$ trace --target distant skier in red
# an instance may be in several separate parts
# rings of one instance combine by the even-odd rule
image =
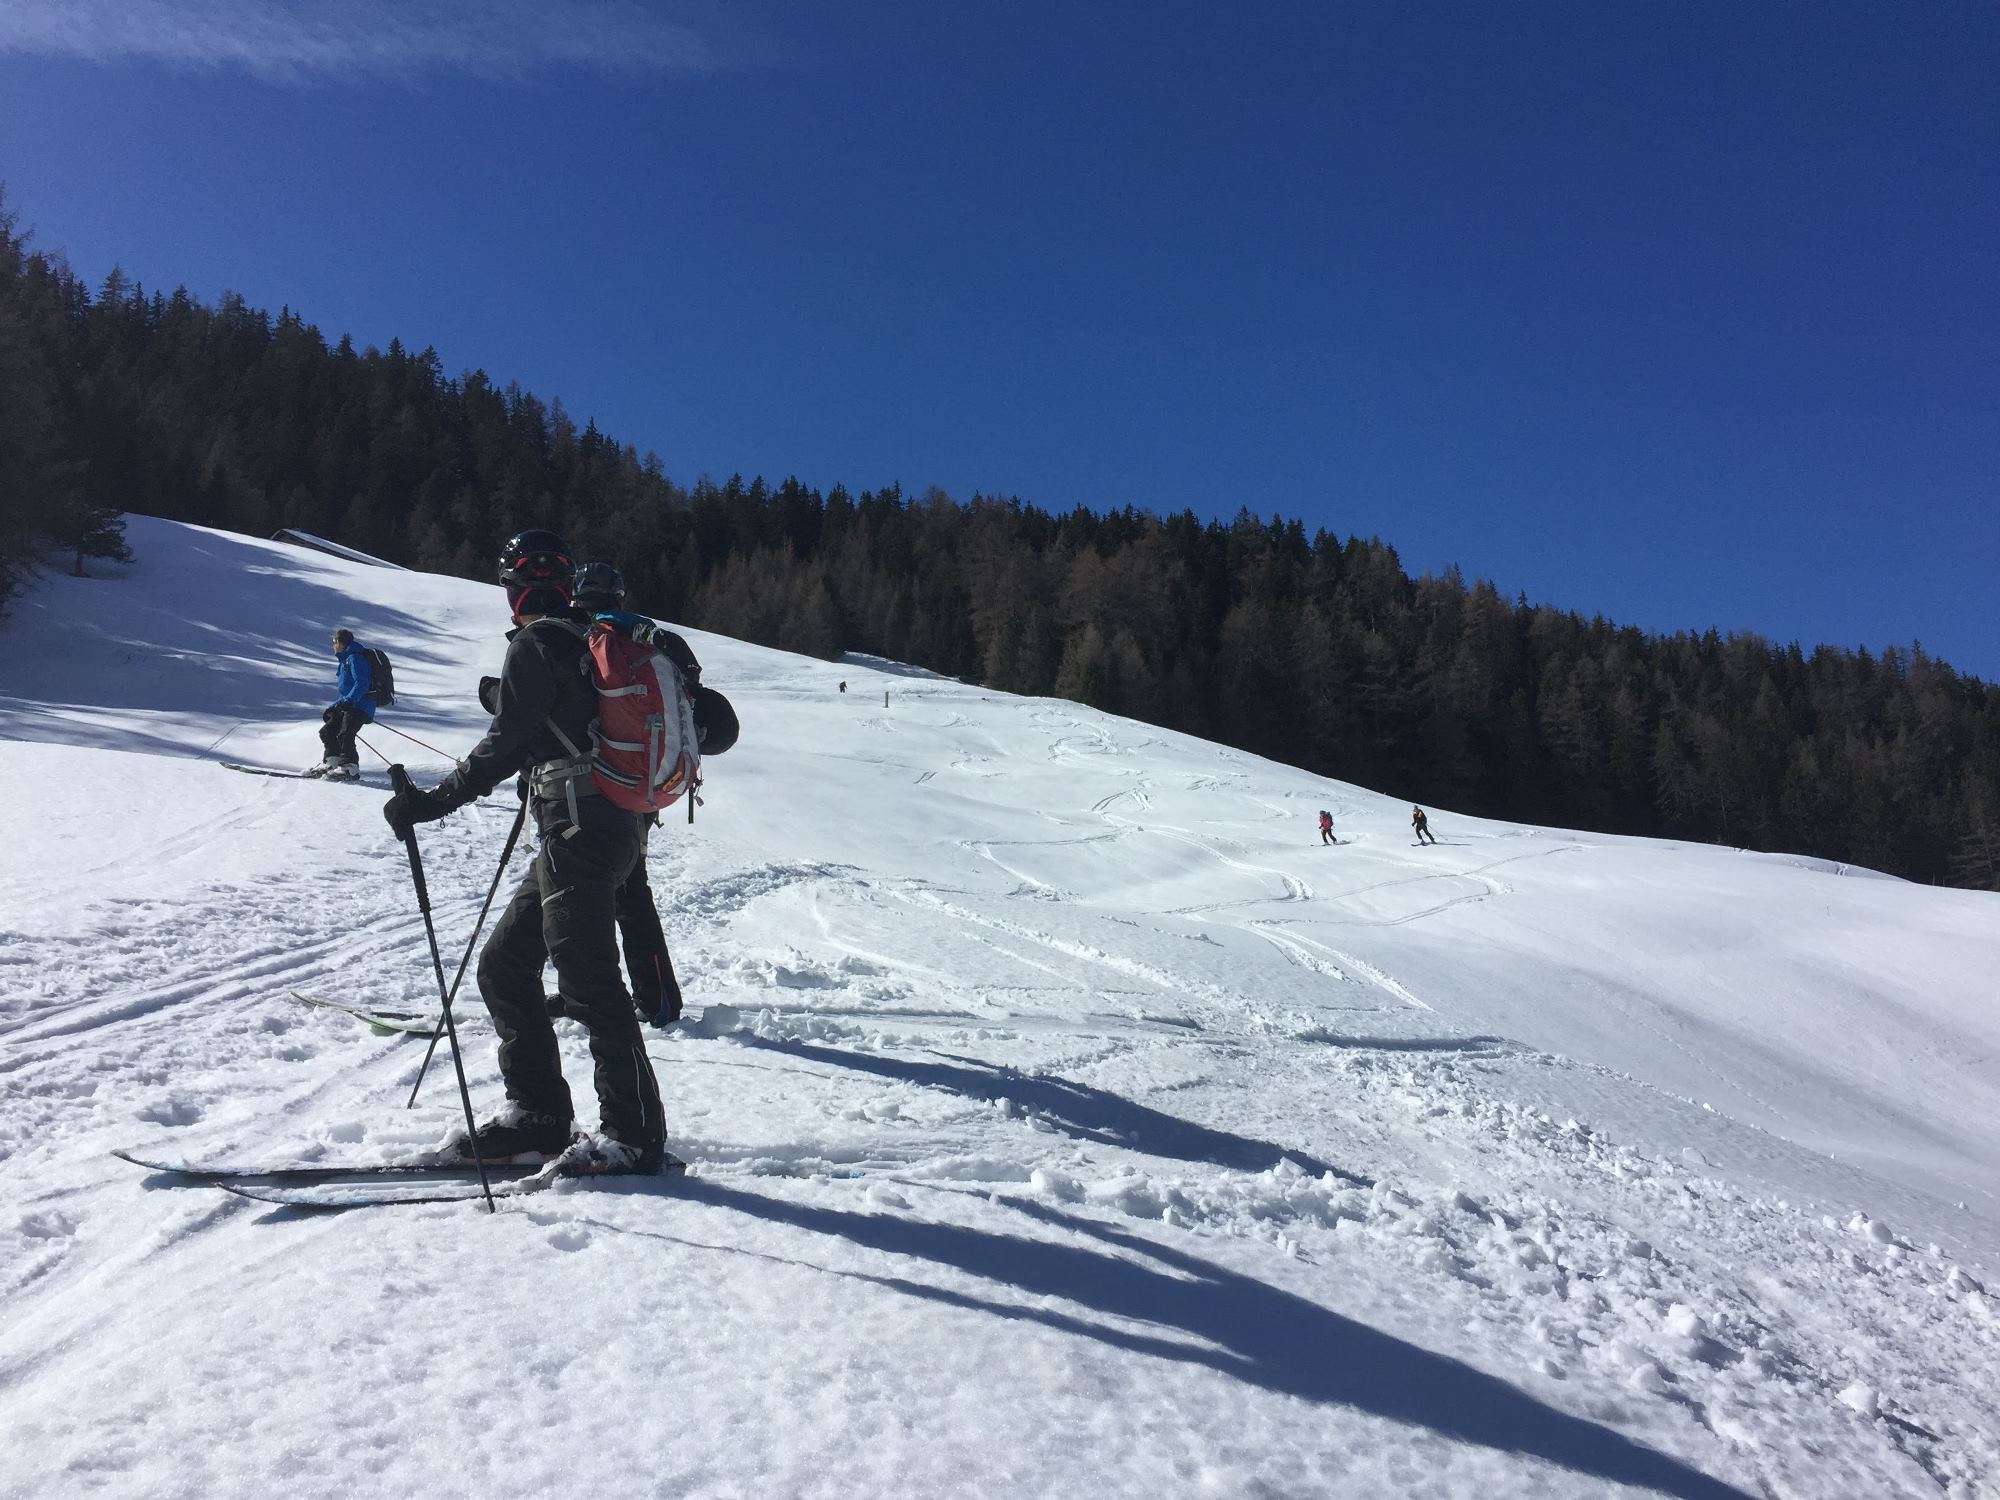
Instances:
[[[1438,841],[1429,833],[1427,815],[1420,806],[1413,806],[1412,825],[1417,837],[1416,842],[1420,846],[1427,841],[1434,845]]]
[[[1318,815],[1318,824],[1322,845],[1337,843],[1333,831],[1333,821],[1331,813],[1326,810],[1321,810]]]

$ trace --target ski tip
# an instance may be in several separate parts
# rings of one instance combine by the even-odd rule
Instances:
[[[192,1170],[184,1164],[172,1164],[141,1157],[132,1151],[120,1148],[111,1150],[110,1154],[116,1158],[149,1171],[161,1173],[184,1174]]]

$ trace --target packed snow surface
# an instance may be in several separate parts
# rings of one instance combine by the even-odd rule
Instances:
[[[425,1012],[437,993],[404,853],[382,823],[383,762],[357,787],[249,777],[221,764],[308,765],[340,623],[394,655],[403,701],[363,738],[429,784],[482,730],[473,688],[504,652],[500,591],[135,517],[122,577],[41,579],[0,627],[0,763],[12,807],[0,895],[0,1493],[9,1496],[1392,1496],[2000,1496],[2000,1156],[2000,897],[1916,886],[1800,859],[1487,822],[1432,809],[1438,847],[1414,848],[1404,802],[1060,701],[1013,698],[875,661],[822,662],[688,633],[745,726],[692,824],[670,815],[649,859],[690,1008],[681,1027],[648,1035],[688,1178],[565,1188],[506,1202],[313,1213],[258,1204],[127,1165],[112,1149],[192,1163],[386,1161],[438,1140],[460,1114],[449,1065],[404,1109],[424,1045],[294,1001],[291,993]],[[448,970],[456,966],[515,810],[511,790],[419,832]],[[462,1022],[474,1104],[499,1103],[492,1033],[468,985]],[[563,1023],[571,1082],[590,1100],[582,1035]]]

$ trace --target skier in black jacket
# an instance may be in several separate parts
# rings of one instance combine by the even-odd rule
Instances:
[[[516,620],[499,682],[497,709],[482,741],[437,788],[397,794],[384,811],[399,836],[487,793],[509,777],[526,770],[539,845],[534,866],[499,919],[480,957],[477,981],[500,1038],[499,1062],[509,1104],[476,1131],[479,1156],[488,1161],[558,1157],[561,1175],[658,1172],[664,1155],[664,1125],[658,1087],[630,997],[620,974],[615,918],[618,892],[643,852],[642,819],[596,794],[588,774],[554,779],[575,761],[561,739],[585,746],[598,708],[580,637],[570,619],[575,570],[567,548],[552,532],[519,533],[502,552],[499,572]],[[588,1029],[600,1114],[600,1133],[572,1137],[573,1108],[540,980],[544,958],[555,966],[563,1010]],[[461,1136],[451,1149],[469,1157],[472,1145]]]
[[[623,611],[624,587],[622,577],[609,563],[592,562],[579,569],[571,617],[583,628],[598,620],[670,656],[694,696],[699,743],[704,756],[720,755],[733,745],[739,731],[732,704],[720,694],[701,685],[702,668],[682,637],[648,618]],[[644,845],[640,856],[617,894],[617,920],[635,1011],[641,1020],[665,1028],[681,1019],[684,1001],[648,876]],[[479,687],[479,702],[489,714],[497,712],[499,678],[483,677]],[[558,1019],[566,1013],[560,993],[544,1000],[549,1014]],[[643,818],[645,842],[661,820],[657,812]],[[533,924],[519,925],[518,941],[525,946]],[[520,777],[520,795],[527,797],[527,776]],[[529,960],[524,946],[519,957]]]

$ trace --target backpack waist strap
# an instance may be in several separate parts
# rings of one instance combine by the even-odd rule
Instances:
[[[569,824],[561,836],[572,837],[580,830],[580,815],[577,799],[581,796],[602,796],[593,778],[593,757],[583,753],[544,762],[528,769],[528,784],[530,795],[537,800],[557,802],[566,806]]]

